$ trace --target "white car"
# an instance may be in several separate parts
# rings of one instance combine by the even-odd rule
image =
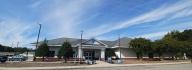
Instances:
[[[22,55],[15,55],[8,58],[9,61],[23,61],[27,60],[27,57],[26,57]]]

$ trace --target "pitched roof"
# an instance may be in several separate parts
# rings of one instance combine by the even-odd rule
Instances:
[[[71,38],[58,38],[56,39],[48,40],[48,43],[46,44],[51,45],[61,45],[66,41],[67,41],[73,45],[76,45],[80,43],[81,41],[81,39]],[[86,41],[88,39],[82,39],[82,41]]]
[[[121,38],[120,39],[120,47],[128,47],[129,45],[130,40],[131,42],[131,38],[125,37]],[[119,40],[114,41],[116,42],[114,46],[119,46]]]
[[[84,45],[93,45],[93,44],[102,46],[106,46],[108,45],[100,41],[93,38],[91,39],[90,39],[84,42],[81,43]]]
[[[111,41],[99,40],[102,42],[107,45],[109,46],[107,47],[113,47],[115,45],[115,41]]]
[[[47,40],[47,44],[50,45],[61,45],[64,43],[62,42],[69,41],[67,42],[71,43],[71,45],[75,45],[80,44],[81,40],[81,39],[73,38],[56,38],[58,39]],[[119,40],[112,41],[102,40],[97,40],[105,44],[109,47],[111,47],[118,46],[119,44]],[[128,44],[131,40],[131,38],[123,37],[124,38],[120,38],[120,42],[120,46],[124,47],[128,47],[130,45]],[[91,39],[82,39],[83,43],[84,42],[88,41],[89,40]],[[34,44],[36,43],[31,43]]]

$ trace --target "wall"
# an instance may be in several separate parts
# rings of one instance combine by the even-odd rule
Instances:
[[[55,51],[55,55],[56,57],[60,48],[60,46],[53,46],[49,47],[50,52],[51,51]]]
[[[132,49],[128,48],[121,48],[121,57],[124,58],[136,58],[136,54],[135,53]],[[115,49],[115,53],[119,58],[120,56],[120,52],[118,48]]]
[[[135,51],[133,49],[129,48],[121,48],[121,57],[124,58],[137,58],[136,55]],[[117,57],[120,57],[120,52],[118,48],[113,49],[115,50],[115,53]],[[163,57],[166,58],[171,58],[171,54],[169,53],[163,53]],[[147,54],[143,54],[143,58],[148,58],[148,55]],[[157,54],[154,54],[154,58],[159,58]]]
[[[55,57],[56,57],[61,47],[62,46],[53,46],[49,47],[50,52],[51,51],[55,51]],[[75,48],[73,48],[73,50],[75,53],[78,53],[78,50]],[[78,54],[76,54],[76,55],[77,55]]]

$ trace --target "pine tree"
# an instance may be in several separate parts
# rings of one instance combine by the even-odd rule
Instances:
[[[65,63],[68,61],[66,60],[73,56],[73,52],[74,54],[72,47],[70,43],[66,41],[67,42],[64,42],[58,53],[58,57],[61,58],[59,57],[63,57],[65,61]]]
[[[47,41],[45,39],[43,43],[41,43],[40,47],[39,45],[35,52],[35,56],[42,57],[43,57],[43,61],[44,61],[44,57],[48,56],[49,50],[49,46],[48,48]]]

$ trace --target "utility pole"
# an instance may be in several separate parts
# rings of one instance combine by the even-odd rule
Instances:
[[[38,47],[38,43],[41,30],[41,24],[39,24],[39,28],[37,40],[36,45],[35,51],[36,51]],[[34,60],[35,62],[36,58],[34,55]]]
[[[80,64],[82,62],[81,59],[82,57],[81,56],[83,55],[82,52],[83,51],[82,48],[82,42],[83,30],[81,32],[81,38],[80,49],[81,51],[79,56],[80,56]]]
[[[13,48],[13,43],[12,41],[11,47]]]
[[[16,51],[15,49],[15,54],[17,54],[18,50],[17,51],[19,44],[19,42],[17,42]]]
[[[37,40],[36,44],[36,48],[37,50],[39,38],[41,30],[41,24],[39,24],[39,30]]]
[[[15,48],[18,48],[19,44],[19,42],[17,42],[17,47]]]

